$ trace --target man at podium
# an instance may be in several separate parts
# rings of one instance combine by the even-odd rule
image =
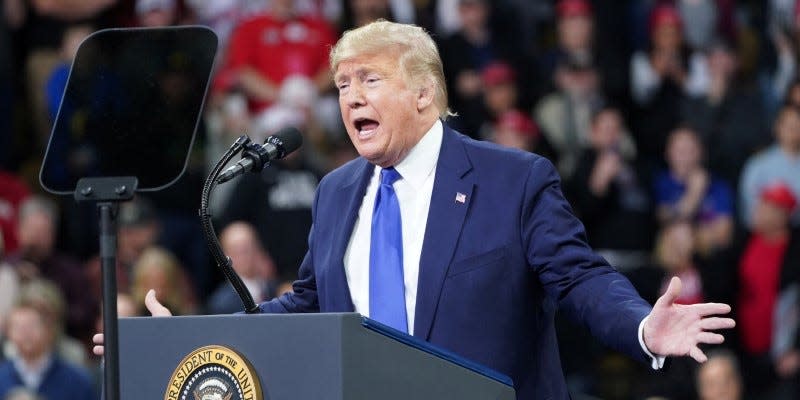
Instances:
[[[690,356],[702,363],[707,358],[697,346],[702,343],[722,343],[723,337],[711,330],[732,328],[734,320],[713,315],[729,313],[730,307],[723,304],[674,305],[682,282],[674,277],[665,294],[652,307],[640,298],[629,282],[589,248],[583,228],[561,193],[559,178],[551,162],[539,156],[472,140],[447,126],[448,106],[441,60],[432,38],[420,27],[380,21],[346,32],[331,51],[330,61],[344,123],[360,157],[325,176],[317,189],[309,247],[292,292],[259,306],[264,313],[357,312],[511,376],[519,399],[569,398],[558,356],[554,322],[556,309],[588,328],[600,341],[658,369],[666,356]],[[170,315],[150,292],[146,303],[154,315]]]

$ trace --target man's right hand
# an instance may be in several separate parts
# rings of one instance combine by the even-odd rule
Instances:
[[[144,303],[146,307],[153,317],[163,317],[172,316],[171,311],[161,304],[156,297],[155,291],[152,289],[147,292]],[[101,332],[93,336],[93,343],[96,345],[92,348],[95,355],[102,356],[104,353],[104,336]]]

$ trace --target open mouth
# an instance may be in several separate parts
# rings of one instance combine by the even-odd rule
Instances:
[[[368,136],[372,134],[377,128],[380,124],[376,121],[371,119],[365,118],[359,118],[354,121],[354,126],[359,133],[360,136]]]

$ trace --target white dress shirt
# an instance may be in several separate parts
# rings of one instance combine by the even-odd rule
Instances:
[[[403,271],[405,291],[405,301],[409,334],[413,334],[420,257],[426,228],[433,187],[436,166],[442,141],[443,131],[442,124],[438,119],[430,129],[399,164],[393,166],[402,177],[393,184],[397,196],[401,214],[403,255]],[[375,199],[380,182],[380,166],[375,166],[359,210],[357,219],[344,256],[344,266],[348,284],[355,311],[365,316],[369,316],[369,269],[372,217]]]

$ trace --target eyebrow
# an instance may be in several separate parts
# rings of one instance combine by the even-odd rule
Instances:
[[[377,73],[383,77],[387,77],[391,76],[391,71],[383,71],[376,68],[360,67],[354,71],[352,75],[359,77],[364,76],[371,73]],[[333,76],[334,82],[340,82],[350,78],[350,74],[343,73],[339,74]]]

